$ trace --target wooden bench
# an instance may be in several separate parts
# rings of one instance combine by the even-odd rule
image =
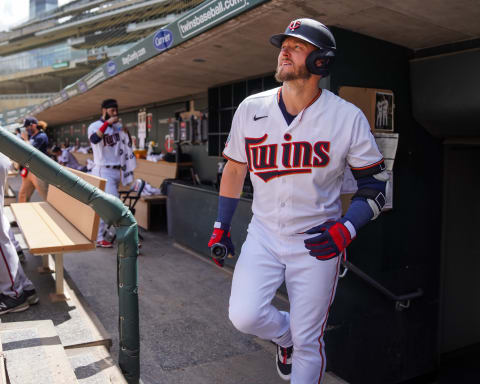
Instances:
[[[134,171],[134,179],[142,179],[155,188],[159,188],[165,179],[174,179],[178,177],[180,170],[193,167],[191,162],[178,163],[163,161],[154,162],[143,159],[137,159],[137,165]],[[139,226],[147,230],[151,229],[153,224],[152,213],[165,210],[166,196],[162,195],[153,195],[140,198],[135,207],[135,217]],[[87,159],[93,160],[93,155],[90,153],[72,152],[80,165],[87,165]],[[121,191],[129,188],[120,187]]]
[[[95,249],[99,222],[99,217],[92,208],[75,199],[52,185],[48,186],[47,202],[19,203],[11,204],[11,208],[31,254],[43,257],[43,265],[39,272],[48,273],[55,272],[56,288],[56,294],[51,295],[52,301],[69,299],[65,296],[63,285],[63,253],[85,251]],[[106,180],[101,178],[78,171],[69,168],[69,170],[101,190],[105,189]],[[54,259],[55,270],[50,269],[50,255]]]
[[[183,168],[192,168],[192,162],[182,163],[178,163],[163,161],[154,162],[143,159],[137,159],[137,166],[134,172],[134,179],[143,179],[153,187],[159,188],[165,179],[176,179],[179,175],[179,171]],[[163,195],[154,195],[150,196],[144,196],[140,198],[135,207],[135,217],[138,225],[147,230],[151,229],[153,224],[152,215],[154,210],[159,209],[165,212],[165,207],[167,196]],[[163,214],[163,218],[165,218],[165,214]]]
[[[93,153],[87,153],[72,151],[72,154],[76,159],[80,165],[87,166],[87,159],[89,159],[93,161]]]

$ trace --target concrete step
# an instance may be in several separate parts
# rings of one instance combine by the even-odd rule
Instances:
[[[4,356],[6,360],[6,365],[7,375],[11,384],[25,384],[29,383],[42,384],[71,384],[78,383],[71,364],[62,345],[59,337],[51,320],[41,320],[39,321],[32,321],[5,323],[0,324],[0,339]]]
[[[3,351],[0,352],[0,384],[5,384],[9,381],[2,381],[1,358],[6,360],[6,375],[12,384],[72,384],[76,383],[83,384],[128,384],[104,345],[64,347],[51,320],[42,320],[40,321],[32,321],[5,323],[0,323],[0,343]]]
[[[105,346],[93,346],[91,347],[68,349],[65,350],[71,365],[73,368],[79,384],[128,384],[124,377],[107,350]]]

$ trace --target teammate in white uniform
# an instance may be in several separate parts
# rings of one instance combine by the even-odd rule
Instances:
[[[221,243],[234,255],[234,249],[230,237],[230,224],[248,170],[254,188],[253,217],[248,229],[248,234],[235,268],[230,299],[229,316],[235,327],[241,331],[274,341],[277,345],[276,369],[282,378],[296,384],[321,383],[326,364],[323,337],[328,315],[335,293],[342,254],[362,226],[379,214],[384,204],[386,175],[383,160],[372,135],[366,118],[358,108],[328,91],[317,88],[320,78],[328,75],[336,50],[334,37],[324,25],[311,19],[293,20],[284,34],[272,35],[271,43],[280,48],[276,77],[282,87],[248,97],[240,105],[235,114],[224,154],[228,160],[221,181],[218,217],[208,246]],[[346,215],[341,217],[340,191],[346,163],[351,167],[359,188]],[[280,312],[270,302],[284,280],[288,291],[291,312]],[[222,267],[222,258],[214,260]]]
[[[88,167],[80,165],[75,157],[71,152],[66,149],[61,149],[60,147],[56,146],[52,149],[52,154],[56,156],[58,163],[67,167],[78,170],[85,171],[86,171]]]
[[[112,99],[107,99],[102,102],[102,115],[100,119],[90,124],[88,128],[88,135],[93,151],[93,156],[94,166],[92,170],[92,174],[107,179],[106,183],[105,192],[118,197],[118,187],[121,180],[121,139],[120,137],[121,125],[118,121],[118,105],[116,100]],[[105,240],[103,236],[106,226],[102,219],[100,222],[97,239],[97,246],[106,248],[110,248],[113,246],[111,242]]]
[[[382,100],[378,100],[376,104],[376,109],[377,113],[376,120],[376,128],[380,129],[382,128],[383,116],[383,102]]]
[[[12,242],[9,234],[10,230],[10,225],[4,211],[4,197],[6,180],[11,163],[10,159],[0,152],[0,315],[10,312],[19,312],[28,309],[30,305],[38,303],[39,299],[32,283],[26,276],[20,263],[18,255],[15,246]]]
[[[387,128],[388,126],[388,115],[389,103],[386,97],[384,96],[382,104],[382,124],[384,128]]]

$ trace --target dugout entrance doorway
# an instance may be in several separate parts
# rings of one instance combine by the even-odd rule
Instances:
[[[439,345],[441,376],[446,379],[460,369],[467,382],[474,382],[479,379],[474,372],[478,370],[478,359],[480,359],[480,278],[479,274],[480,267],[480,146],[469,145],[447,144],[444,153],[444,183],[442,260],[440,282],[440,312]],[[467,377],[471,371],[472,377]]]

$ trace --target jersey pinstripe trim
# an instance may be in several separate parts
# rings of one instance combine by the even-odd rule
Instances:
[[[223,153],[222,152],[222,156],[226,159],[230,161],[232,161],[239,164],[245,165],[248,163],[246,162],[241,162],[232,158],[229,157]]]
[[[15,288],[14,278],[11,272],[11,270],[6,257],[2,246],[0,244],[0,251],[8,273],[11,284],[11,288],[13,292],[15,292],[17,299],[19,295],[17,290]]]
[[[381,160],[375,163],[362,167],[351,167],[351,170],[353,175],[355,179],[358,179],[362,177],[371,176],[380,173],[386,169],[384,162],[384,161],[383,157]]]
[[[362,170],[374,167],[374,166],[379,165],[384,162],[384,161],[383,157],[381,160],[377,162],[370,165],[369,165],[362,167],[351,167],[352,170]]]
[[[310,102],[301,112],[302,112],[308,108],[320,97],[322,93],[322,89],[320,87],[317,94],[317,95],[313,97],[313,98]],[[282,87],[280,87],[277,93],[277,102],[279,105],[282,92]]]
[[[322,363],[319,377],[318,384],[320,384],[322,380],[325,367],[325,356],[323,352],[324,346],[323,338],[325,327],[327,322],[330,309],[335,295],[339,272],[340,266],[340,260],[342,259],[342,255],[337,256],[337,264],[335,278],[333,282],[333,285],[331,293],[328,308],[321,329],[321,333],[318,339],[320,346],[319,350],[321,357]]]

